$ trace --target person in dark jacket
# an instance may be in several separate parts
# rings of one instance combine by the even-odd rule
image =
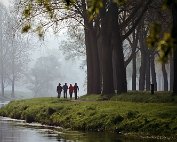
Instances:
[[[79,90],[79,86],[78,88],[77,83],[75,83],[74,88],[75,100],[77,99],[77,93]]]
[[[57,87],[58,98],[60,98],[62,90],[62,87],[60,83],[59,83]]]
[[[64,94],[64,98],[67,98],[67,93],[68,87],[66,82],[65,85],[63,87]]]
[[[70,99],[72,99],[72,96],[74,88],[72,85],[73,84],[70,84],[69,89]]]

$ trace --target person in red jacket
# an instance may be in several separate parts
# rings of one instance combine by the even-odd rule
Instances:
[[[69,89],[70,99],[72,99],[72,96],[74,88],[72,85],[73,84],[70,84]]]

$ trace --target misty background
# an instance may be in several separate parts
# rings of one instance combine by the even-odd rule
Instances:
[[[28,64],[26,68],[27,68],[23,74],[23,78],[22,76],[17,82],[16,80],[15,89],[16,94],[20,93],[23,97],[33,97],[46,96],[50,96],[52,97],[57,96],[56,87],[60,82],[63,86],[65,84],[63,83],[72,84],[77,83],[79,87],[79,91],[78,95],[80,96],[86,94],[86,87],[85,83],[86,79],[86,70],[83,66],[83,62],[85,62],[85,58],[73,58],[68,59],[65,54],[61,49],[61,45],[67,37],[66,30],[68,30],[65,27],[61,28],[60,32],[54,35],[50,30],[45,34],[44,39],[40,39],[37,35],[33,34],[28,34],[30,35],[23,34],[25,35],[28,42],[30,50],[29,51],[29,60],[27,64]],[[4,0],[0,0],[1,3],[6,6],[6,7],[9,11],[10,3],[13,3],[13,1]],[[41,81],[42,82],[38,82],[38,86],[36,89],[35,84],[36,82],[34,76],[38,76]],[[11,91],[11,87],[10,85],[6,85],[5,90],[7,93]],[[41,63],[46,60],[49,60],[43,64]],[[34,70],[36,71],[34,74]],[[25,93],[24,95],[22,94]]]
[[[56,87],[60,82],[63,86],[64,83],[71,84],[78,83],[79,88],[80,90],[78,95],[80,96],[86,94],[87,87],[86,84],[86,61],[84,53],[80,50],[81,55],[77,55],[71,52],[73,48],[78,46],[78,49],[82,49],[85,47],[84,42],[76,41],[72,41],[72,36],[67,34],[73,32],[66,32],[72,29],[68,29],[64,24],[57,34],[53,34],[52,29],[45,33],[44,39],[40,39],[37,35],[33,34],[23,34],[28,42],[29,49],[28,56],[29,60],[26,64],[25,70],[21,78],[16,81],[15,88],[16,93],[14,94],[19,94],[19,92],[23,92],[20,94],[24,97],[39,97],[50,96],[52,97],[57,96]],[[163,77],[160,63],[156,61],[155,64],[156,64],[157,80],[158,84],[157,88],[158,92],[163,90]],[[132,85],[132,62],[127,66],[127,85],[129,91]],[[124,53],[126,59],[130,55],[131,49],[128,44],[128,42],[124,42]],[[6,6],[7,10],[9,10],[10,4],[14,3],[7,0],[0,0],[0,2]],[[139,71],[140,65],[140,53],[137,53],[137,72]],[[7,83],[5,86],[5,91],[7,92],[11,90],[11,86]],[[169,77],[169,64],[166,64],[166,69],[168,73],[168,79]],[[139,72],[138,74],[137,74],[136,79],[139,80]],[[138,88],[139,84],[137,80],[136,88]],[[82,34],[82,27],[80,30]]]

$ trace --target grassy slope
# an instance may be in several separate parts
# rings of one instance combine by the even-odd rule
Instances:
[[[176,97],[172,97],[169,95],[163,96],[165,95],[153,96],[145,96],[144,99],[137,94],[127,94],[130,96],[122,95],[113,97],[110,101],[89,101],[92,100],[101,100],[101,97],[98,95],[94,96],[87,96],[81,97],[81,100],[77,101],[71,101],[54,98],[37,98],[28,100],[14,101],[5,107],[0,110],[0,115],[20,119],[24,119],[28,122],[39,122],[44,124],[55,125],[61,126],[65,128],[70,128],[80,130],[108,131],[112,131],[121,132],[119,131],[128,132],[139,132],[157,134],[177,134],[177,110]],[[154,102],[162,102],[160,103],[150,103],[151,101]],[[141,103],[140,101],[145,102],[149,103]],[[167,101],[168,103],[161,103]],[[82,101],[86,99],[88,101]],[[146,93],[142,95],[147,95]]]

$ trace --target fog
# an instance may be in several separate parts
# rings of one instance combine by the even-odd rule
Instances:
[[[23,60],[27,63],[20,62],[16,68],[20,68],[21,67],[25,69],[22,71],[18,71],[18,76],[20,72],[20,76],[16,79],[15,86],[15,91],[16,91],[15,95],[22,94],[23,97],[41,97],[50,96],[55,97],[57,96],[56,87],[58,83],[65,84],[63,83],[72,84],[77,83],[80,90],[78,95],[80,96],[86,94],[87,87],[86,85],[86,66],[83,67],[83,62],[85,62],[85,57],[77,56],[76,52],[73,57],[69,58],[68,57],[67,51],[68,50],[72,50],[72,47],[68,48],[60,48],[63,44],[63,42],[71,43],[65,45],[72,45],[72,42],[70,40],[66,40],[68,37],[67,33],[67,29],[64,24],[59,26],[63,27],[57,34],[53,34],[53,30],[51,28],[45,33],[43,38],[39,38],[39,36],[34,33],[22,34],[24,42],[23,44],[28,45],[28,54],[23,54]],[[158,83],[157,90],[160,91],[164,89],[163,84],[163,77],[162,73],[161,64],[156,61],[155,69],[157,73],[157,81]],[[8,72],[9,68],[8,67],[4,73],[7,74],[4,78],[4,86],[0,89],[4,88],[6,92],[10,92],[12,87],[10,78],[13,74]],[[132,62],[130,62],[126,68],[127,74],[127,84],[128,90],[132,90]],[[137,54],[137,67],[136,85],[137,91],[139,88],[139,78],[140,58],[141,54],[139,51]],[[6,0],[0,0],[0,2],[4,4],[8,9],[10,3]],[[131,48],[124,47],[128,50],[124,52],[124,56],[129,56],[130,52],[131,52]],[[0,50],[7,50],[10,43],[6,43],[6,46]],[[167,63],[166,68],[168,75],[169,79],[169,66]],[[12,61],[4,62],[4,65],[7,66],[7,63]],[[27,57],[28,55],[29,61],[26,61],[25,57]],[[51,60],[49,59],[53,60],[46,63],[46,59]],[[81,47],[84,43],[78,42]],[[5,37],[8,38],[4,41],[10,40],[8,36]],[[79,31],[82,35],[80,28],[76,33]],[[123,44],[128,45],[128,42]],[[13,46],[16,46],[20,44],[18,44]],[[24,67],[21,66],[22,63]],[[62,50],[64,49],[68,49],[66,50]]]
[[[11,0],[0,0],[1,4],[2,2],[7,8],[9,5],[9,1]]]
[[[29,53],[28,57],[30,61],[26,63],[25,70],[22,74],[23,74],[22,77],[15,82],[15,93],[16,97],[22,97],[17,95],[21,94],[23,98],[24,97],[36,97],[49,96],[56,97],[57,95],[56,88],[58,84],[58,83],[65,84],[63,83],[72,84],[77,83],[79,87],[79,91],[78,95],[80,96],[85,94],[86,92],[86,86],[84,85],[86,77],[85,70],[81,69],[81,65],[84,59],[80,59],[80,58],[73,60],[72,58],[68,60],[66,59],[64,54],[60,47],[61,43],[66,37],[67,36],[65,33],[66,29],[62,28],[59,33],[55,34],[54,35],[52,30],[50,30],[44,35],[44,39],[40,39],[36,34],[23,34],[25,40],[27,40],[28,45],[30,49],[28,53]],[[55,77],[50,79],[49,77],[47,81],[44,82],[49,82],[50,85],[48,89],[48,95],[37,92],[40,94],[35,94],[33,89],[32,89],[34,85],[34,77],[31,72],[32,69],[36,70],[34,67],[37,61],[42,57],[48,57],[50,56],[54,56],[59,64],[59,68],[57,68],[57,71],[53,72],[55,75]],[[4,88],[4,89],[6,93],[4,94],[10,94],[11,90],[11,84],[7,83]],[[9,6],[9,1],[7,0],[0,0],[0,2],[4,4],[8,9]],[[41,86],[40,90],[43,90],[47,87]],[[54,68],[52,68],[48,70],[54,70]],[[45,65],[47,66],[47,62]]]
[[[80,67],[83,61],[82,60],[84,59],[72,60],[73,59],[66,60],[62,50],[59,48],[62,41],[65,37],[63,36],[63,32],[62,31],[57,35],[55,35],[51,33],[46,34],[44,40],[40,40],[37,36],[35,38],[31,38],[30,36],[30,41],[29,43],[34,46],[36,46],[33,48],[32,46],[32,53],[30,54],[30,58],[31,60],[28,67],[29,70],[28,71],[32,68],[37,60],[41,57],[54,56],[58,59],[60,67],[58,74],[61,74],[61,77],[59,77],[52,81],[53,86],[50,90],[50,93],[46,96],[53,96],[51,97],[57,96],[56,90],[56,86],[60,83],[63,85],[65,84],[63,83],[72,84],[77,83],[79,87],[79,96],[86,94],[86,86],[84,85],[86,77],[85,70],[84,70]],[[30,86],[28,80],[24,79],[23,79],[17,84],[16,89],[18,91],[25,91],[29,92],[30,91],[29,86]],[[34,92],[31,92],[32,96],[36,96],[32,93]]]

